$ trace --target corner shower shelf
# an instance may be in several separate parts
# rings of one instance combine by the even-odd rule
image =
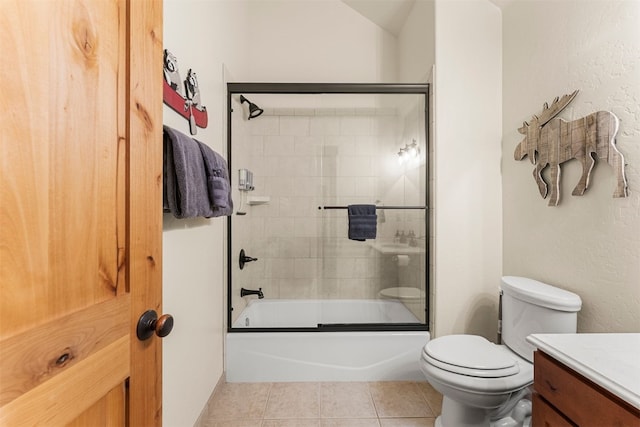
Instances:
[[[258,205],[267,204],[271,201],[269,196],[248,196],[247,201],[248,205],[253,206]]]

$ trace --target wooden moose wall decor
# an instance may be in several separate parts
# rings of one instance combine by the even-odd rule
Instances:
[[[550,193],[549,206],[555,206],[559,203],[560,164],[572,159],[578,159],[582,164],[582,175],[572,194],[580,197],[589,186],[590,174],[595,163],[595,157],[606,160],[615,170],[617,182],[613,197],[627,197],[628,193],[624,169],[624,158],[614,144],[619,125],[619,119],[610,111],[599,111],[569,122],[555,117],[574,99],[578,92],[577,90],[560,98],[556,97],[550,106],[545,103],[541,114],[533,116],[529,123],[525,121],[518,132],[526,136],[516,147],[514,154],[515,160],[521,160],[528,155],[531,163],[536,165],[533,174],[541,195],[546,198],[548,191],[548,186],[541,174],[546,167],[550,166]]]

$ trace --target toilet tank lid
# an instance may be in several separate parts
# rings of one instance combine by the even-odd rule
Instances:
[[[581,308],[581,299],[577,294],[531,279],[523,277],[511,276],[504,276],[502,279],[501,288],[503,292],[517,299],[544,307],[557,310],[571,312],[578,312]]]

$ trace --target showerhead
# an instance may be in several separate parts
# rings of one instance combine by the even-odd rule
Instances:
[[[241,104],[245,102],[249,103],[249,114],[248,118],[249,120],[253,118],[255,118],[261,115],[264,111],[264,110],[259,107],[255,104],[250,101],[245,97],[242,94],[240,97]]]

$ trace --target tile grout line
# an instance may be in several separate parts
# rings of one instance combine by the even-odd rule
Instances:
[[[369,396],[369,398],[373,406],[376,416],[379,425],[381,425],[380,419],[380,415],[374,398],[373,397],[371,389],[371,382],[367,382],[367,389]]]

